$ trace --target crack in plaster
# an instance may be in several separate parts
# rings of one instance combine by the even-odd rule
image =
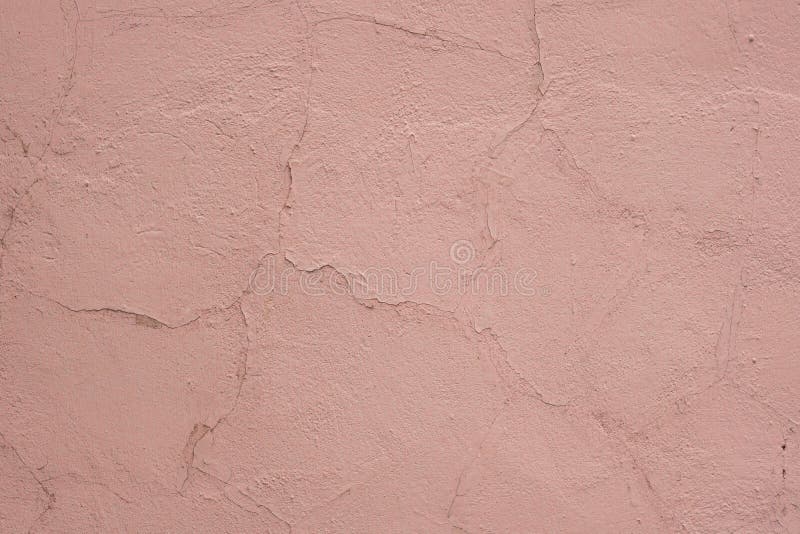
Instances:
[[[315,13],[330,16],[313,22],[314,27],[323,24],[340,21],[346,21],[371,24],[377,26],[399,31],[414,37],[428,38],[433,39],[443,44],[458,48],[479,51],[497,55],[505,59],[510,61],[524,64],[525,62],[521,60],[507,55],[498,50],[485,47],[478,42],[465,36],[453,33],[439,31],[434,29],[423,32],[409,29],[397,24],[389,22],[379,21],[375,16],[371,17],[347,12],[337,13],[314,10]],[[443,37],[438,33],[445,33],[456,39],[448,39]]]
[[[357,275],[340,270],[333,266],[328,264],[308,269],[301,268],[290,259],[284,256],[284,260],[296,271],[308,273],[324,272],[329,270],[346,280],[348,284],[347,295],[358,304],[369,309],[379,308],[392,311],[399,314],[404,310],[411,310],[415,312],[446,319],[480,339],[488,339],[496,346],[503,355],[502,357],[492,356],[491,360],[498,376],[509,390],[534,399],[547,406],[560,408],[571,405],[567,403],[557,403],[548,400],[534,384],[524,377],[508,363],[507,351],[502,345],[497,334],[489,327],[479,330],[473,325],[468,324],[459,319],[454,312],[431,304],[409,300],[404,300],[396,303],[383,301],[378,298],[362,298],[354,294],[352,287],[352,277]]]
[[[53,507],[56,501],[56,497],[55,493],[48,489],[45,485],[45,481],[41,480],[36,474],[35,470],[27,464],[18,451],[15,446],[12,445],[5,436],[3,432],[0,432],[0,439],[2,439],[5,446],[9,448],[17,459],[37,484],[47,497],[47,502],[44,508],[35,519],[33,523],[28,529],[28,533],[32,532],[33,529]]]

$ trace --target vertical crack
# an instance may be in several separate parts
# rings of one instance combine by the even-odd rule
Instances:
[[[73,0],[74,14],[74,23],[70,23],[70,16],[65,7],[64,0],[60,1],[60,7],[65,24],[68,29],[72,26],[72,48],[67,67],[68,73],[67,78],[63,85],[57,110],[52,120],[42,152],[39,156],[35,158],[34,169],[41,163],[51,146],[55,128],[64,110],[66,100],[74,84],[78,43],[78,26],[80,19],[80,13],[77,0]],[[0,272],[2,272],[2,261],[7,247],[6,238],[16,221],[18,208],[37,183],[43,178],[39,174],[33,181],[19,196],[10,210],[9,223],[0,237],[0,247],[4,251],[0,258]],[[29,157],[29,150],[30,142],[26,145],[19,134],[6,125],[7,129],[16,137],[22,146],[25,158]]]
[[[291,209],[291,204],[294,182],[294,178],[292,170],[292,161],[306,134],[310,116],[311,102],[311,93],[313,84],[314,54],[313,33],[307,17],[300,4],[299,0],[295,0],[295,5],[300,14],[303,18],[306,30],[306,44],[308,48],[308,78],[305,99],[305,116],[303,124],[297,140],[293,146],[287,158],[284,166],[285,186],[286,191],[283,203],[278,214],[278,250],[283,252],[283,220],[287,209]]]
[[[44,481],[37,476],[35,470],[28,465],[19,453],[17,449],[10,443],[2,432],[0,432],[0,438],[3,442],[3,446],[8,447],[23,467],[27,470],[30,475],[47,497],[47,502],[43,510],[39,513],[37,517],[28,529],[29,534],[32,530],[53,507],[56,500],[55,493],[49,490],[45,485]]]
[[[243,322],[245,343],[238,365],[236,373],[237,382],[236,387],[236,393],[230,408],[211,426],[204,423],[196,423],[188,437],[182,453],[182,458],[185,469],[185,474],[177,492],[182,495],[192,471],[197,469],[194,465],[196,446],[206,435],[215,431],[218,426],[229,418],[237,408],[243,389],[244,383],[247,378],[250,346],[249,327],[246,315],[242,309],[241,297],[230,306],[237,306]]]
[[[178,493],[183,494],[186,485],[189,479],[190,472],[193,467],[195,456],[195,452],[197,444],[211,429],[207,424],[197,423],[194,426],[187,439],[182,455],[185,467],[185,473],[184,478],[179,488]]]
[[[495,425],[500,416],[508,406],[508,399],[506,399],[497,411],[491,421],[483,437],[478,445],[478,449],[475,455],[471,458],[460,472],[457,478],[453,496],[448,507],[447,514],[448,521],[451,518],[454,506],[458,498],[464,495],[463,493],[458,493],[462,484],[463,478],[468,471],[480,457],[484,446],[488,440]]]
[[[37,159],[37,163],[41,162],[51,147],[55,129],[62,115],[65,106],[66,100],[74,85],[78,44],[78,26],[81,18],[77,0],[73,0],[74,16],[74,23],[71,24],[73,34],[71,55],[68,61],[68,75],[62,89],[62,93],[59,99],[59,106],[57,110],[51,126],[43,149],[41,154]],[[60,7],[66,24],[69,29],[70,23],[70,17],[65,6],[65,0],[61,0]]]

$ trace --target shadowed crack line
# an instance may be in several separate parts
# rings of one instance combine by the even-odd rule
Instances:
[[[237,407],[240,399],[244,383],[247,377],[248,372],[249,354],[250,347],[249,328],[246,316],[242,307],[241,298],[234,304],[237,305],[244,325],[245,341],[244,346],[236,373],[237,382],[236,387],[236,393],[232,403],[230,409],[224,414],[211,426],[201,423],[195,424],[187,439],[186,443],[183,450],[183,458],[186,469],[186,474],[180,486],[179,493],[182,493],[190,475],[192,469],[197,469],[194,465],[196,446],[206,435],[215,431],[219,425],[225,421],[233,414]]]
[[[71,58],[69,60],[69,73],[66,81],[64,85],[58,108],[48,133],[47,139],[41,155],[37,158],[39,163],[46,155],[52,144],[55,128],[59,121],[63,112],[65,106],[66,100],[74,85],[76,66],[78,43],[78,26],[81,19],[79,7],[76,0],[73,1],[75,21],[72,25],[73,38]],[[69,28],[69,16],[64,6],[64,0],[61,0],[60,6],[64,19],[65,23]]]
[[[448,32],[427,31],[423,32],[409,29],[394,23],[379,21],[376,17],[372,17],[351,13],[338,13],[314,11],[322,15],[330,15],[330,17],[313,22],[314,27],[324,24],[340,21],[345,21],[369,24],[390,29],[396,30],[415,37],[433,39],[443,44],[465,49],[474,50],[497,55],[509,61],[524,64],[525,62],[519,59],[509,56],[498,50],[485,47],[477,41],[461,35]],[[448,39],[443,37],[438,33],[446,33],[457,39]]]
[[[278,214],[278,251],[284,250],[283,245],[283,221],[286,210],[291,208],[291,202],[294,183],[294,178],[292,168],[292,162],[296,153],[300,146],[307,132],[311,109],[311,93],[313,84],[314,56],[314,49],[313,34],[306,15],[299,3],[299,0],[295,0],[294,4],[301,15],[304,21],[306,29],[306,43],[308,47],[308,78],[305,101],[305,116],[303,124],[297,140],[293,146],[286,160],[284,167],[284,173],[286,180],[286,192],[283,203]]]
[[[544,71],[542,66],[541,43],[536,18],[536,9],[535,0],[530,0],[530,16],[527,22],[533,45],[532,50],[536,50],[532,54],[534,62],[533,66],[537,82],[536,92],[534,96],[535,101],[531,110],[524,119],[503,135],[499,140],[489,147],[488,154],[489,158],[494,159],[498,158],[503,152],[508,141],[528,124],[533,119],[540,104],[544,99],[549,86],[542,89],[542,85],[544,82]]]
[[[486,328],[479,331],[472,325],[467,324],[456,316],[455,312],[441,308],[431,304],[408,300],[396,302],[386,302],[377,298],[361,298],[353,293],[352,284],[353,278],[361,275],[348,273],[328,264],[306,269],[299,267],[291,260],[284,256],[284,260],[293,268],[298,271],[309,273],[323,272],[329,270],[347,280],[348,290],[346,294],[358,304],[369,309],[381,309],[390,310],[399,315],[405,310],[445,319],[451,322],[463,331],[469,332],[480,339],[487,339],[500,350],[503,356],[497,358],[492,350],[490,360],[501,382],[511,391],[536,400],[549,407],[561,408],[570,405],[570,403],[560,403],[549,401],[534,384],[524,377],[508,363],[507,351],[502,345],[497,334],[493,332],[491,328]]]
[[[188,437],[182,453],[186,472],[183,480],[178,490],[179,494],[183,495],[185,487],[189,480],[190,472],[194,467],[193,465],[195,457],[195,453],[197,444],[212,428],[206,424],[198,423],[194,425],[194,426]]]
[[[175,324],[166,323],[149,315],[120,308],[109,307],[85,308],[74,308],[65,304],[54,298],[32,291],[17,281],[9,280],[8,282],[21,291],[36,298],[49,302],[66,311],[74,313],[97,314],[105,313],[124,316],[134,318],[136,325],[141,326],[158,329],[163,328],[171,330],[175,330],[189,326],[197,322],[204,317],[211,314],[225,312],[240,304],[241,299],[248,291],[247,284],[239,296],[226,306],[212,307],[201,311],[194,317],[181,323]]]
[[[199,320],[203,316],[201,314],[183,323],[176,325],[170,325],[148,315],[119,308],[106,307],[88,308],[73,308],[53,298],[33,292],[23,287],[19,284],[15,283],[21,290],[33,296],[47,301],[59,307],[68,312],[92,314],[99,313],[106,313],[133,318],[137,325],[156,329],[163,328],[174,330],[188,326]]]
[[[280,522],[286,526],[291,533],[293,525],[278,515],[269,507],[259,502],[255,499],[236,486],[200,468],[194,468],[195,471],[198,472],[226,488],[230,488],[257,508],[265,511],[274,519]],[[246,508],[239,503],[232,499],[222,490],[222,494],[226,500],[241,509],[251,513],[257,513]],[[183,497],[186,495],[179,494]]]

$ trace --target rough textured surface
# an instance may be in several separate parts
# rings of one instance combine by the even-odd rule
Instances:
[[[457,1],[273,0],[0,0],[0,532],[800,532],[800,216],[800,46],[800,8],[796,1],[543,0]]]

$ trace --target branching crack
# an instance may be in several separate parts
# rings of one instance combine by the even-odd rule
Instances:
[[[30,193],[34,186],[42,180],[42,176],[40,174],[32,181],[18,197],[10,209],[9,222],[7,226],[4,230],[2,236],[0,236],[0,244],[5,252],[7,249],[7,243],[6,241],[8,233],[10,232],[16,221],[17,215],[17,210],[23,201]]]
[[[41,161],[46,155],[52,144],[55,128],[61,118],[65,106],[66,100],[74,85],[78,47],[78,26],[81,19],[79,7],[76,0],[73,0],[74,16],[74,20],[71,25],[73,35],[71,56],[68,63],[68,75],[63,87],[62,93],[59,99],[59,106],[53,119],[53,122],[48,132],[46,142],[41,154],[37,159],[37,163]],[[61,0],[60,6],[66,26],[70,27],[70,16],[64,6],[65,0]]]
[[[187,439],[182,455],[185,466],[185,473],[184,478],[179,488],[178,492],[182,495],[189,478],[190,472],[193,467],[195,456],[195,452],[197,444],[212,428],[206,424],[198,423],[194,425],[194,426]]]
[[[76,66],[78,42],[78,24],[80,20],[80,13],[77,1],[73,0],[74,14],[74,22],[70,22],[70,17],[64,4],[66,0],[61,0],[60,7],[67,28],[72,27],[72,46],[71,55],[68,61],[68,74],[63,86],[59,101],[58,108],[52,120],[52,124],[49,129],[42,152],[39,156],[35,157],[34,168],[38,166],[46,155],[52,144],[55,127],[60,119],[64,109],[66,100],[74,84]],[[34,179],[16,200],[10,211],[9,223],[0,237],[0,245],[5,252],[7,248],[6,237],[16,221],[18,208],[34,187],[42,179],[41,175]],[[31,142],[26,144],[18,133],[4,122],[5,126],[20,143],[25,157],[29,157],[29,149]]]
[[[47,498],[47,501],[44,507],[27,531],[30,532],[53,507],[56,500],[55,493],[49,490],[45,485],[45,481],[40,479],[37,475],[34,469],[27,464],[14,446],[10,443],[2,432],[0,432],[0,439],[2,439],[4,446],[9,448],[20,463],[27,471],[40,488]]]
[[[496,159],[502,154],[508,141],[521,130],[533,119],[540,104],[544,100],[548,87],[541,89],[545,79],[542,65],[541,44],[536,18],[536,9],[535,0],[530,0],[530,15],[527,22],[531,36],[534,66],[534,73],[536,77],[536,88],[534,96],[534,104],[531,110],[524,119],[508,131],[496,142],[489,147],[488,154],[491,159]]]
[[[672,523],[673,527],[681,527],[677,530],[686,530],[682,526],[677,524],[674,516],[666,516],[665,511],[665,504],[662,498],[656,491],[646,471],[642,466],[637,456],[628,444],[624,437],[619,437],[613,431],[605,417],[601,414],[595,413],[591,413],[592,416],[606,435],[620,446],[631,461],[635,470],[641,477],[655,505],[661,520]]]
[[[506,349],[502,345],[497,334],[493,332],[491,328],[486,328],[480,332],[480,335],[488,336],[499,349],[502,354],[501,359],[493,355],[492,362],[497,374],[512,393],[516,393],[535,400],[547,406],[559,408],[570,406],[570,402],[560,403],[551,401],[547,399],[537,386],[527,379],[509,363]]]
[[[269,507],[259,502],[236,486],[227,481],[220,478],[200,468],[195,467],[193,470],[212,480],[216,483],[226,488],[233,490],[241,497],[256,508],[263,510],[275,520],[285,525],[291,533],[292,526],[289,522],[278,515]],[[255,513],[229,497],[223,490],[222,495],[232,504],[245,511]],[[181,492],[180,496],[184,496]]]
[[[237,407],[240,399],[248,371],[250,345],[249,328],[246,315],[242,307],[241,298],[235,303],[241,316],[244,332],[244,349],[241,354],[236,373],[236,393],[229,410],[222,415],[214,424],[210,426],[204,423],[196,423],[189,435],[183,450],[182,458],[185,466],[185,475],[178,491],[182,494],[190,476],[192,469],[199,469],[194,466],[197,444],[209,433],[213,434],[217,427],[233,414]]]
[[[551,140],[556,146],[558,151],[564,158],[571,170],[579,175],[581,180],[581,185],[587,189],[593,196],[596,200],[604,200],[609,203],[612,203],[601,194],[594,178],[590,173],[579,165],[573,153],[554,130],[546,127],[544,131],[545,136],[549,136]]]
[[[406,311],[437,317],[450,321],[459,328],[480,339],[488,340],[490,344],[496,346],[503,356],[498,358],[492,350],[491,361],[499,378],[510,391],[536,400],[550,407],[565,407],[571,404],[553,402],[547,399],[536,386],[523,376],[515,369],[508,362],[506,349],[501,345],[498,335],[489,328],[480,330],[458,318],[455,312],[431,304],[408,300],[396,302],[386,302],[377,297],[369,298],[363,298],[354,293],[353,284],[363,278],[362,275],[345,272],[331,265],[326,264],[310,269],[304,269],[298,266],[291,260],[284,257],[284,260],[296,270],[307,273],[322,273],[330,271],[343,278],[347,283],[347,295],[360,305],[370,309],[381,309],[390,310],[395,313],[402,314]]]
[[[21,135],[15,130],[4,120],[3,124],[6,129],[19,144],[22,149],[24,158],[27,158],[29,154],[29,149],[31,142],[25,143]],[[7,142],[6,139],[0,139],[5,143]]]

